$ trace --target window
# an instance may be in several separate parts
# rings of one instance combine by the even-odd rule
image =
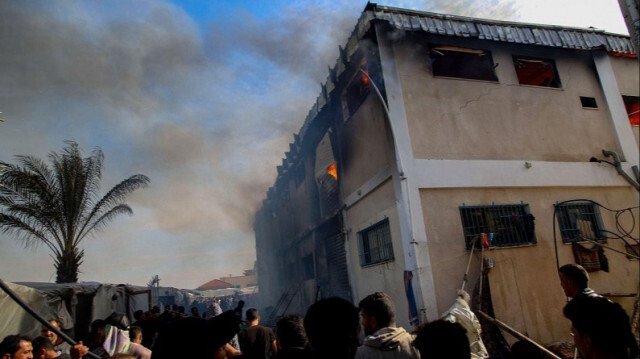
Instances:
[[[356,73],[345,89],[342,94],[342,99],[343,117],[346,122],[357,110],[371,91],[371,87],[370,80],[368,76],[368,72],[366,59],[363,59],[360,65],[359,69],[362,69],[366,74],[364,74],[359,70]]]
[[[634,96],[622,96],[625,107],[627,111],[630,122],[632,126],[640,126],[640,97]]]
[[[430,51],[432,64],[433,75],[437,76],[491,81],[498,81],[493,68],[495,68],[491,55],[489,51],[449,46],[432,46]]]
[[[314,265],[313,256],[312,254],[307,254],[309,255],[305,255],[302,259],[303,269],[304,280],[310,279],[313,279],[315,276],[315,269]]]
[[[553,60],[519,57],[514,56],[513,60],[519,83],[523,85],[541,86],[544,87],[560,88],[561,86],[559,78],[555,64]]]
[[[586,97],[580,96],[580,100],[583,108],[588,108],[597,109],[598,107],[596,101],[596,99],[592,97]]]
[[[564,243],[568,243],[582,241],[586,239],[593,240],[604,240],[605,238],[602,233],[603,228],[599,211],[593,203],[589,202],[572,202],[563,204],[556,205],[556,214],[560,229],[562,239]]]
[[[466,246],[467,249],[471,249],[473,241],[482,238],[483,234],[486,234],[492,247],[504,247],[533,244],[536,243],[534,217],[530,212],[528,204],[519,204],[497,205],[488,205],[468,206],[464,205],[459,207],[463,228]],[[476,243],[477,248],[482,243]]]
[[[360,262],[361,266],[365,266],[385,262],[392,261],[394,257],[391,239],[389,223],[388,218],[381,221],[359,232],[360,256]]]

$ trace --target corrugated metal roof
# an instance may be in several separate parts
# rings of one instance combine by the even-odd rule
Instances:
[[[635,54],[630,38],[625,35],[607,33],[602,30],[590,28],[574,28],[550,25],[532,24],[491,20],[449,15],[395,8],[373,4],[368,5],[374,19],[385,21],[397,29],[407,31],[421,31],[432,34],[475,38],[486,40],[573,49],[588,50],[603,48],[610,52],[626,54]],[[369,17],[364,21],[370,21]]]

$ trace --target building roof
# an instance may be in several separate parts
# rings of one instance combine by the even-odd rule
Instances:
[[[228,288],[232,288],[234,286],[233,285],[227,282],[218,279],[214,279],[198,287],[197,290],[212,290]]]
[[[592,28],[581,28],[492,20],[394,8],[370,3],[363,14],[365,21],[378,20],[386,21],[395,29],[407,31],[421,31],[432,34],[462,37],[504,42],[585,50],[600,49],[623,54],[631,54],[635,53],[629,36],[618,34],[608,33],[603,30]]]
[[[344,48],[340,47],[340,55],[322,87],[322,91],[311,108],[298,134],[294,135],[294,141],[278,169],[278,177],[275,183],[294,165],[297,154],[311,123],[323,109],[328,102],[332,91],[337,87],[335,82],[346,69],[346,63],[350,62],[352,55],[356,53],[360,41],[371,28],[375,21],[382,21],[387,23],[393,28],[404,31],[420,31],[431,34],[527,45],[570,49],[586,51],[591,50],[604,50],[615,55],[636,56],[630,37],[626,35],[609,33],[601,29],[569,27],[493,20],[443,14],[391,7],[368,2]],[[272,186],[267,193],[267,199],[276,190]]]
[[[239,286],[242,288],[252,285],[256,285],[257,281],[257,277],[255,275],[252,275],[248,276],[231,276],[220,278],[222,279],[233,286]]]

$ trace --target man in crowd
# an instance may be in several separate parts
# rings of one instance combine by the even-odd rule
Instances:
[[[359,324],[358,309],[350,302],[342,298],[336,297],[331,297],[317,301],[309,307],[304,318],[304,326],[312,353],[310,358],[319,359],[329,358],[336,359],[353,359],[355,355],[358,345],[359,329]]]
[[[34,359],[53,359],[58,358],[62,359],[71,357],[67,354],[61,355],[55,351],[53,345],[49,339],[43,336],[35,337],[32,342],[33,354]]]
[[[415,347],[419,349],[422,358],[443,359],[467,359],[471,358],[471,352],[468,338],[465,330],[462,325],[445,320],[440,319],[421,326],[417,331],[417,335],[413,343]]]
[[[69,354],[71,346],[67,343],[62,340],[57,334],[48,327],[42,324],[41,331],[41,335],[48,338],[52,342],[55,351],[59,354]],[[60,327],[56,319],[50,319],[48,322],[54,327],[60,331]]]
[[[250,359],[266,359],[275,358],[277,354],[277,350],[274,335],[270,328],[259,325],[260,317],[257,309],[253,308],[247,310],[245,315],[248,328],[241,331],[238,335],[239,342],[241,351],[244,357]]]
[[[0,359],[33,359],[33,349],[31,340],[29,337],[20,335],[8,335],[0,344]]]
[[[277,321],[276,326],[276,339],[278,354],[278,359],[303,359],[308,358],[307,344],[308,342],[304,328],[303,319],[300,315],[290,314],[284,316]]]
[[[567,264],[560,267],[558,271],[562,288],[563,288],[565,295],[573,300],[579,300],[586,297],[599,296],[588,286],[589,282],[589,276],[586,270],[582,266],[575,264]]]
[[[364,298],[359,304],[360,312],[362,319],[361,323],[366,336],[363,345],[358,348],[356,355],[356,359],[399,359],[403,358],[414,359],[420,358],[418,350],[412,344],[414,337],[403,329],[396,327],[395,316],[395,305],[391,299],[386,293],[380,292],[376,292]]]
[[[129,354],[133,355],[136,359],[149,359],[152,353],[150,349],[147,348],[142,345],[143,333],[142,328],[135,326],[129,326],[129,335],[131,343],[130,342]]]
[[[572,333],[577,348],[583,359],[636,359],[638,352],[638,345],[632,332],[628,315],[620,305],[600,296],[592,296],[577,300],[572,300],[564,307],[563,314],[572,322]]]

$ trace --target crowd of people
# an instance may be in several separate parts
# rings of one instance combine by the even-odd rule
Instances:
[[[80,359],[90,352],[101,358],[148,359],[200,358],[223,359],[314,359],[325,358],[348,359],[466,359],[487,357],[487,353],[474,345],[469,326],[462,325],[450,316],[424,324],[411,333],[396,325],[396,308],[390,296],[383,292],[377,292],[362,298],[357,307],[345,299],[334,297],[319,300],[310,306],[304,316],[293,314],[284,315],[277,321],[274,330],[261,325],[260,311],[252,307],[244,311],[244,301],[239,301],[234,309],[224,311],[215,300],[202,314],[195,305],[188,315],[183,308],[166,306],[162,312],[158,306],[146,313],[139,311],[134,314],[135,321],[130,325],[126,316],[116,315],[92,322],[90,336],[84,345],[82,341],[73,346],[63,342],[49,326],[43,325],[41,336],[34,339],[18,334],[7,336],[0,344],[0,359],[63,358]],[[632,333],[629,318],[621,306],[594,292],[588,285],[588,273],[579,265],[570,264],[559,268],[560,283],[568,299],[562,314],[572,323],[571,330],[575,345],[582,359],[635,359],[638,355],[638,344]],[[545,358],[544,353],[530,342],[517,342],[512,349],[513,358]],[[56,320],[50,320],[49,325],[58,329]]]

